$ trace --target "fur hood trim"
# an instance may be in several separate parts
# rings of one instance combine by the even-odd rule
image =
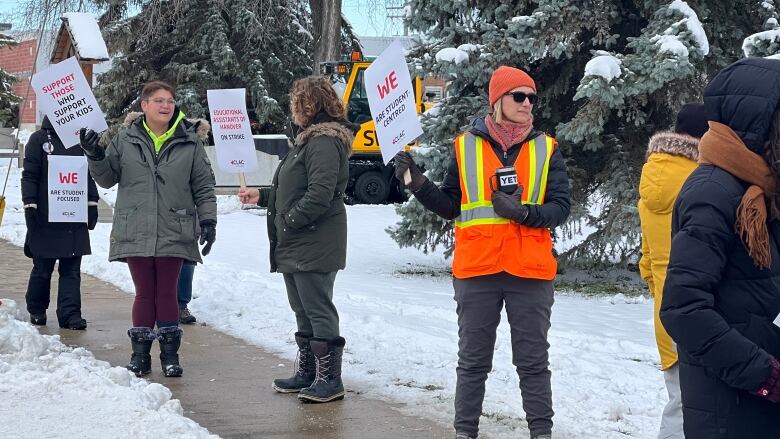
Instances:
[[[352,153],[352,145],[354,138],[352,131],[339,122],[325,122],[311,125],[298,134],[295,139],[295,143],[298,145],[302,145],[315,137],[325,136],[334,138],[342,143],[348,153]]]
[[[670,132],[661,132],[652,136],[649,141],[646,157],[654,153],[664,153],[672,155],[684,157],[697,162],[699,153],[698,151],[699,139],[686,134]]]
[[[204,119],[198,118],[195,119],[191,118],[185,118],[185,120],[191,124],[197,126],[196,133],[199,139],[204,142],[207,142],[208,138],[208,134],[210,130],[210,125],[208,121]],[[128,128],[133,122],[142,117],[143,117],[144,113],[142,112],[129,112],[126,116],[122,124],[122,128]]]

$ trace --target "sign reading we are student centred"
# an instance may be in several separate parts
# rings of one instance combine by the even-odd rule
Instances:
[[[75,57],[71,57],[34,75],[31,81],[33,87],[41,109],[47,115],[63,145],[68,148],[79,144],[79,130],[84,127],[99,132],[103,132],[108,128],[103,114],[99,107],[90,87]]]
[[[217,162],[220,169],[226,172],[237,173],[244,173],[256,171],[257,165],[257,158],[248,115],[246,107],[246,93],[244,88],[234,89],[208,90],[207,97],[217,157]]]
[[[412,142],[423,133],[417,114],[415,106],[415,96],[410,75],[403,52],[403,48],[399,40],[394,40],[365,71],[365,81],[370,110],[375,123],[376,132],[383,159],[386,164],[400,151],[408,144]]]

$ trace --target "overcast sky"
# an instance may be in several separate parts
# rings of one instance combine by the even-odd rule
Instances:
[[[394,10],[388,11],[384,5],[402,4],[402,0],[343,0],[343,12],[347,18],[352,24],[358,34],[362,36],[387,36],[398,35],[403,32],[403,25],[400,19],[394,19],[388,18],[388,15],[400,15],[401,10]],[[18,0],[0,0],[0,22],[6,22],[11,20],[9,16],[18,6]]]

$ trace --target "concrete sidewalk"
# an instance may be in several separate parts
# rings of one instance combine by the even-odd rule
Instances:
[[[449,438],[455,435],[451,429],[428,420],[404,415],[396,409],[403,406],[365,398],[347,388],[348,393],[344,401],[318,405],[300,404],[295,396],[276,393],[271,388],[272,379],[292,373],[293,364],[243,341],[201,325],[184,325],[183,343],[180,353],[185,372],[183,378],[165,378],[160,371],[157,344],[153,347],[153,370],[145,379],[163,384],[181,401],[186,415],[213,433],[225,438],[358,438],[363,439],[428,438]],[[82,274],[82,311],[89,324],[87,331],[59,330],[56,319],[56,273],[55,269],[47,326],[40,329],[43,334],[60,334],[63,344],[86,347],[98,358],[122,367],[129,360],[130,348],[126,331],[130,323],[132,297],[110,285],[91,276]],[[6,297],[15,300],[24,308],[24,295],[32,262],[22,254],[22,249],[0,239],[0,298]]]

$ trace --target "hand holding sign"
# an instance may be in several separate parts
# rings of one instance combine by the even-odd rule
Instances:
[[[79,144],[79,131],[83,126],[98,132],[104,132],[107,128],[107,124],[88,83],[75,57],[71,57],[34,75],[31,82],[42,109],[52,123],[57,134],[66,149]]]
[[[408,144],[414,141],[423,131],[416,113],[414,93],[408,68],[403,53],[403,49],[400,42],[396,40],[374,61],[364,74],[370,110],[375,123],[376,133],[385,163],[387,163]],[[411,175],[403,177],[408,185],[411,181]]]
[[[99,144],[100,136],[91,129],[80,128],[79,133],[79,143],[88,158],[92,160],[102,160],[105,156],[104,149]]]

